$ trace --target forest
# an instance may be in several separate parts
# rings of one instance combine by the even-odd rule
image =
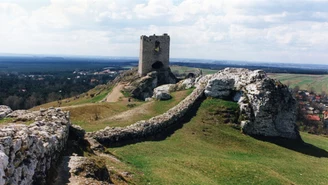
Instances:
[[[47,102],[55,101],[70,97],[75,96],[82,93],[87,91],[100,84],[104,84],[113,79],[116,75],[77,75],[72,73],[64,72],[58,72],[52,73],[33,75],[15,74],[0,74],[0,85],[1,89],[0,94],[0,104],[4,104],[10,106],[13,110],[20,109],[28,109],[38,105],[43,104]]]

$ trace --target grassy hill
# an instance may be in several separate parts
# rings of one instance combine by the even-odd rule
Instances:
[[[132,172],[129,179],[123,179],[132,184],[238,184],[320,184],[324,185],[328,184],[328,138],[304,133],[300,133],[305,143],[292,142],[285,140],[263,140],[242,134],[235,124],[237,118],[235,117],[238,107],[236,103],[215,99],[206,99],[191,115],[185,116],[190,118],[183,121],[182,128],[168,134],[163,138],[112,148],[106,148],[108,152],[118,157],[122,162],[113,161],[101,156],[97,156],[108,161],[107,165],[113,167],[112,173],[123,172]],[[166,101],[140,102],[136,101],[130,102],[126,100],[110,103],[95,103],[105,97],[107,93],[111,91],[111,87],[107,86],[93,89],[76,99],[72,98],[67,101],[62,101],[63,110],[70,110],[72,123],[80,125],[87,131],[93,131],[101,129],[107,126],[126,126],[141,120],[150,118],[166,111],[177,104],[189,94],[191,90],[181,91],[172,93],[173,99]],[[269,74],[270,77],[279,79],[284,83],[290,82],[292,88],[296,84],[305,89],[310,85],[316,88],[316,92],[321,92],[324,88],[328,88],[325,83],[328,77],[324,76],[285,74]],[[44,107],[57,106],[58,101],[41,106]],[[175,69],[181,72],[190,70],[183,67]],[[206,71],[207,74],[214,71]],[[95,94],[91,98],[90,94]]]
[[[110,148],[106,150],[115,155],[123,161],[124,165],[119,165],[111,163],[108,165],[114,165],[122,170],[127,169],[133,172],[134,183],[139,184],[321,184],[323,185],[328,184],[328,138],[302,133],[302,137],[307,144],[282,142],[286,144],[275,144],[271,142],[259,140],[243,134],[231,124],[223,124],[223,122],[230,122],[234,120],[231,113],[237,109],[237,104],[215,99],[207,99],[201,105],[195,116],[184,124],[182,128],[176,131],[163,140],[155,141],[148,141],[116,148]],[[230,117],[225,114],[230,112]]]

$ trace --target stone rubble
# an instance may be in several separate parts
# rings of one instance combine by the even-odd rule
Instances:
[[[54,166],[60,156],[60,154],[65,147],[69,132],[70,123],[69,118],[69,114],[58,109],[51,108],[47,110],[38,111],[38,114],[35,114],[34,119],[40,120],[30,125],[16,124],[9,124],[0,128],[0,185],[9,184],[13,185],[20,184],[22,185],[35,183],[38,184],[46,184],[46,178],[52,166]],[[21,114],[14,114],[10,116],[21,116]]]

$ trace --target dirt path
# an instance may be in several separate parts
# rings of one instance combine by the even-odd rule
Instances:
[[[121,92],[122,88],[123,90],[124,84],[119,84],[115,86],[111,92],[107,95],[106,100],[108,102],[117,102],[121,96],[122,98],[123,96],[123,94]]]
[[[150,110],[149,110],[153,102],[150,102],[143,104],[134,108],[120,113],[116,115],[99,120],[100,122],[107,121],[122,121],[131,120],[133,117],[138,116],[149,114]]]
[[[58,108],[59,108],[63,110],[66,109],[73,108],[77,108],[91,105],[95,105],[95,103],[84,103],[86,104],[72,105],[60,107],[55,107]]]

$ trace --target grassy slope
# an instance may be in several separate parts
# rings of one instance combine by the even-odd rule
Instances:
[[[112,153],[119,157],[133,169],[137,172],[143,172],[143,176],[136,172],[135,177],[137,184],[248,184],[328,184],[328,158],[319,158],[307,155],[270,143],[258,140],[242,134],[231,126],[222,124],[214,124],[209,117],[208,112],[217,107],[235,109],[237,104],[213,99],[204,101],[198,111],[195,117],[172,135],[164,140],[160,141],[150,141],[129,145],[123,147],[107,149]],[[317,146],[328,151],[328,138],[306,134],[302,134],[303,139],[307,142]]]
[[[64,109],[70,111],[71,119],[72,123],[82,126],[86,131],[94,131],[105,128],[107,126],[126,126],[134,123],[141,120],[148,119],[157,115],[161,114],[165,112],[169,109],[176,105],[188,95],[192,92],[192,88],[191,90],[180,91],[172,93],[172,99],[167,101],[161,101],[147,102],[148,106],[143,107],[144,109],[143,114],[135,113],[139,115],[132,116],[131,119],[125,120],[106,121],[105,118],[109,118],[125,111],[132,109],[127,106],[128,103],[124,101],[109,103],[88,104],[84,106],[70,107]],[[144,104],[146,102],[133,102],[137,106]],[[100,118],[99,120],[94,119],[97,113]],[[138,106],[133,108],[138,109]]]
[[[328,75],[314,75],[294,74],[269,74],[270,77],[273,78],[280,80],[281,82],[286,84],[290,84],[290,87],[293,88],[296,86],[298,86],[301,88],[299,89],[309,90],[313,87],[316,93],[320,93],[323,91],[328,92]]]
[[[89,103],[95,103],[100,101],[103,100],[112,89],[112,86],[108,85],[100,85],[92,89],[87,92],[88,95],[85,94],[87,93],[80,94],[78,99],[74,99],[74,97],[69,98],[62,100],[61,101],[62,105],[61,103],[60,107],[72,106],[75,105],[79,105]],[[52,101],[54,102],[51,102],[34,107],[30,110],[39,110],[40,108],[59,107],[59,105],[57,101]],[[93,97],[90,96],[90,94],[98,94]]]

